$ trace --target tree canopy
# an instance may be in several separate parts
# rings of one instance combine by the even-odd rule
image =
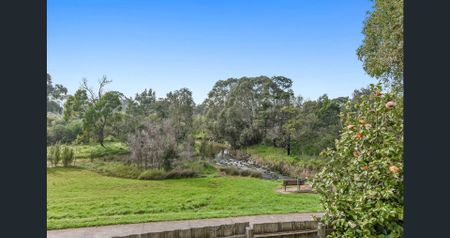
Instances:
[[[371,76],[376,78],[388,85],[401,87],[403,82],[403,62],[404,58],[403,49],[403,0],[374,0],[373,10],[369,12],[364,24],[363,33],[365,37],[362,44],[357,50],[357,54],[359,58],[363,63],[364,70]]]

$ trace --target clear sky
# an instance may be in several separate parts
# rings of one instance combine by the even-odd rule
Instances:
[[[294,93],[313,100],[325,93],[331,97],[350,96],[353,91],[374,82],[362,69],[362,63],[357,59],[356,50],[364,38],[361,32],[367,11],[371,9],[372,1],[366,0],[214,0],[47,0],[47,71],[56,83],[66,85],[71,95],[79,86],[82,78],[87,78],[92,86],[104,75],[113,81],[107,88],[120,91],[130,96],[147,88],[155,89],[157,97],[164,97],[167,92],[184,87],[191,89],[196,103],[201,103],[216,81],[233,77],[268,75],[273,76],[280,75],[293,79]]]

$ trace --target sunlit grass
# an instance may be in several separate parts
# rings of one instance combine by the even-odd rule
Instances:
[[[53,229],[101,225],[170,220],[192,219],[278,213],[307,212],[320,211],[319,197],[315,194],[278,194],[274,190],[280,186],[280,182],[243,177],[217,177],[147,181],[109,177],[103,176],[87,170],[75,168],[49,168],[47,172],[47,229]]]

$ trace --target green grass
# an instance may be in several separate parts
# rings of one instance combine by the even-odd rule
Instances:
[[[47,168],[47,229],[53,229],[113,224],[119,224],[171,220],[193,219],[279,213],[306,212],[320,211],[319,197],[315,194],[278,194],[274,190],[280,186],[280,182],[243,177],[217,177],[147,181],[117,178],[103,176],[91,171],[77,168]]]
[[[91,154],[92,153],[93,153],[95,157],[100,157],[117,155],[121,155],[129,153],[129,151],[127,145],[121,142],[116,142],[108,141],[104,143],[105,147],[103,147],[99,144],[98,143],[94,144],[79,144],[81,145],[76,144],[66,145],[74,149],[76,159],[89,159]]]

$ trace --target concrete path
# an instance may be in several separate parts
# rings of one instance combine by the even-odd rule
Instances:
[[[168,231],[178,229],[187,229],[195,227],[215,226],[219,225],[245,222],[249,222],[251,224],[275,222],[302,221],[312,220],[314,216],[320,217],[323,213],[293,213],[291,214],[280,214],[266,215],[248,216],[224,218],[218,218],[194,220],[174,221],[158,222],[154,222],[135,224],[114,225],[93,227],[53,230],[47,231],[47,238],[109,238],[115,236],[122,236],[152,232]]]

